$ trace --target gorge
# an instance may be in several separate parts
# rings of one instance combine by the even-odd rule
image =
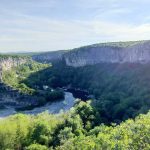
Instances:
[[[150,115],[148,112],[150,108],[150,59],[149,55],[150,51],[150,41],[135,41],[133,42],[101,43],[66,51],[50,52],[35,54],[25,54],[30,58],[24,63],[15,63],[10,68],[9,61],[15,56],[8,56],[1,70],[0,99],[0,150],[10,149],[20,150],[24,149],[31,150],[44,150],[53,149],[57,150],[72,149],[87,149],[91,150],[96,149],[124,149],[143,149],[149,147]],[[76,102],[75,98],[82,98]]]
[[[96,44],[66,51],[46,52],[47,53],[34,54],[27,57],[14,56],[3,59],[3,74],[7,79],[4,76],[4,84],[11,86],[7,89],[15,88],[17,93],[24,92],[28,92],[23,94],[16,94],[13,92],[16,97],[12,100],[8,102],[3,100],[4,94],[1,97],[1,103],[13,103],[17,109],[29,107],[34,108],[49,102],[56,102],[55,94],[61,96],[60,92],[57,88],[67,87],[71,89],[81,89],[85,91],[90,95],[89,100],[93,97],[97,99],[97,101],[93,100],[93,103],[101,113],[103,117],[108,119],[108,122],[116,120],[117,122],[126,118],[133,117],[140,113],[145,113],[148,111],[149,107],[148,99],[149,95],[148,93],[150,84],[146,82],[149,78],[148,73],[149,75],[150,49],[150,41],[133,41],[128,42],[116,42]],[[16,59],[16,62],[11,63],[14,69],[13,71],[8,71],[11,69],[10,62]],[[45,85],[51,88],[47,91],[43,90],[44,85]],[[107,109],[113,104],[112,110],[108,114]],[[56,89],[53,94],[50,89]],[[143,88],[139,93],[139,86]],[[146,73],[141,77],[142,72]],[[118,110],[115,108],[122,106]],[[10,99],[11,95],[6,98]],[[140,97],[141,101],[137,102]],[[46,63],[50,63],[49,67]],[[36,93],[32,95],[28,93]],[[28,58],[28,63],[25,62]],[[84,100],[84,97],[78,97],[81,98]],[[16,83],[12,82],[13,79]],[[58,99],[62,99],[59,96]],[[8,91],[6,95],[8,95]]]

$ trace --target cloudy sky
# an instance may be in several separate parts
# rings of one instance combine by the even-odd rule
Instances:
[[[150,39],[150,0],[0,0],[0,52],[7,52],[30,51],[45,51],[67,49],[101,42],[114,41],[141,40],[146,39]]]

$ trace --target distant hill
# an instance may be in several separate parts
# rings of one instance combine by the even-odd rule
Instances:
[[[38,54],[32,55],[33,60],[44,63],[50,63],[58,60],[62,60],[64,54],[68,52],[67,50],[60,50],[58,51],[54,51],[46,52]]]

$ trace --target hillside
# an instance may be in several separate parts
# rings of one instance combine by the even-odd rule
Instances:
[[[36,85],[36,84],[32,87],[30,87],[26,84],[23,81],[33,74],[51,67],[52,66],[48,64],[44,64],[33,61],[31,57],[27,56],[9,55],[0,55],[0,69],[1,67],[0,74],[0,80],[1,78],[0,87],[0,110],[7,107],[21,110],[28,109],[32,109],[35,107],[41,106],[45,104],[49,101],[59,100],[60,99],[64,97],[64,95],[62,91],[58,90],[53,90],[53,92],[52,93],[50,89],[45,91],[44,92],[43,86],[45,85],[42,85],[40,90]],[[38,80],[37,76],[34,80],[30,81],[30,83],[35,81]]]
[[[150,97],[149,92],[150,86],[149,82],[150,78],[149,73],[150,75],[150,64],[134,64],[130,63],[122,64],[109,64],[105,63],[74,68],[61,63],[55,65],[48,69],[34,74],[30,76],[25,81],[25,83],[28,83],[29,87],[33,87],[36,83],[39,87],[44,83],[53,88],[62,87],[77,89],[85,90],[95,97],[96,100],[92,101],[94,105],[100,113],[102,118],[102,122],[108,123],[115,122],[120,122],[129,118],[133,118],[141,113],[147,113],[150,108],[150,103],[149,101]],[[37,75],[40,78],[34,82],[30,83],[31,80],[32,82]]]
[[[107,126],[103,124],[96,126],[95,121],[96,116],[93,109],[90,105],[90,103],[80,102],[69,112],[65,114],[52,115],[45,113],[41,114],[37,116],[32,116],[19,114],[8,118],[4,120],[0,121],[0,149],[3,150],[10,149],[15,150],[19,150],[23,149],[28,150],[107,150],[128,150],[126,149],[135,150],[146,150],[150,149],[150,113],[143,115],[138,116],[135,120],[131,119],[121,123],[120,125],[112,124],[111,126]]]

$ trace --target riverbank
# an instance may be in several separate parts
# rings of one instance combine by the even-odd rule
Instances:
[[[61,112],[62,111],[66,112],[67,111],[72,107],[74,106],[75,102],[75,98],[74,98],[72,93],[68,92],[65,92],[65,96],[64,100],[57,101],[55,102],[51,102],[50,104],[50,102],[43,106],[34,108],[35,109],[30,110],[20,111],[16,111],[14,108],[8,107],[5,109],[0,110],[0,119],[2,119],[11,116],[9,115],[13,115],[19,113],[34,115],[36,115],[43,112],[48,111],[49,113],[56,114]]]

